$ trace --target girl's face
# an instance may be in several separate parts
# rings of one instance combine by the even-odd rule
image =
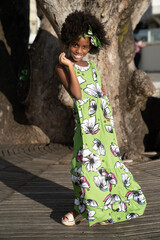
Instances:
[[[87,54],[91,47],[90,42],[90,38],[88,37],[81,37],[81,38],[73,40],[70,44],[69,46],[69,50],[71,59],[72,60],[75,62],[77,62],[81,61],[86,54]]]

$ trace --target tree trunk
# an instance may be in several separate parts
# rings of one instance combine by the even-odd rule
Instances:
[[[144,108],[148,97],[152,95],[154,91],[153,84],[144,72],[135,68],[134,64],[135,46],[133,34],[134,28],[149,5],[150,0],[106,1],[86,1],[68,0],[64,1],[54,0],[38,0],[38,3],[49,20],[55,31],[54,36],[60,36],[60,29],[67,15],[73,11],[78,10],[87,10],[97,17],[104,25],[108,36],[112,44],[95,56],[90,55],[87,57],[96,63],[99,70],[106,93],[110,100],[112,108],[118,141],[123,158],[130,158],[134,159],[141,158],[139,154],[143,153],[144,149],[143,138],[148,132],[147,128],[141,116],[141,112]],[[55,133],[54,141],[65,142],[70,142],[71,140],[72,134],[68,135],[68,132],[71,127],[70,120],[71,119],[70,112],[68,108],[71,104],[71,101],[69,97],[66,98],[66,94],[59,93],[60,103],[58,99],[58,92],[59,86],[55,72],[55,66],[57,62],[57,55],[56,51],[58,42],[56,38],[49,36],[52,51],[49,56],[47,52],[49,48],[47,45],[48,40],[47,33],[44,37],[46,40],[46,44],[41,47],[43,50],[40,66],[42,75],[42,67],[46,66],[50,62],[50,66],[48,66],[49,72],[48,80],[44,83],[50,82],[46,89],[52,86],[49,90],[45,90],[45,95],[48,99],[53,93],[53,95],[44,105],[44,96],[43,97],[43,103],[46,113],[48,110],[47,119],[50,115],[48,131],[46,125],[46,131],[50,132],[52,118],[54,122],[53,126],[54,130],[51,135]],[[41,87],[43,86],[39,73],[36,77],[35,69],[34,75],[32,72],[32,79],[33,83],[39,79]],[[28,100],[27,105],[31,107],[32,100]],[[62,133],[66,129],[68,138]],[[65,102],[65,107],[60,104]],[[45,57],[45,56],[49,57],[49,62]],[[41,109],[40,113],[45,111]],[[41,31],[38,35],[43,34]],[[50,34],[54,33],[50,30]],[[63,116],[59,115],[63,112]],[[69,118],[67,115],[69,111]],[[56,105],[58,102],[58,108]],[[42,125],[39,121],[39,125]],[[50,92],[49,97],[48,92]]]

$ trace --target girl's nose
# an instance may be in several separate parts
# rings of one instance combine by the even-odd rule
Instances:
[[[77,53],[81,54],[82,52],[82,48],[80,47],[77,48]]]

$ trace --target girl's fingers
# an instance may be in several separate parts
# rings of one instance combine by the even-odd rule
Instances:
[[[65,53],[64,52],[60,54],[59,57],[59,62],[62,63],[62,61],[66,59],[65,57]]]
[[[63,54],[62,52],[59,56],[59,59],[60,61],[63,56]]]
[[[64,52],[60,54],[60,57],[65,57],[65,53]]]
[[[60,64],[68,66],[70,64],[70,60],[64,56],[66,55],[64,52],[60,54],[59,57],[59,62]]]

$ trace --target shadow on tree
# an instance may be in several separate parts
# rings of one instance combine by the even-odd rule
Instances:
[[[1,92],[5,95],[9,102],[5,101],[4,104],[6,103],[6,110],[5,112],[5,107],[3,108],[4,112],[4,117],[7,117],[6,113],[7,111],[7,106],[9,103],[11,104],[14,117],[14,120],[19,123],[21,124],[25,124],[30,125],[30,124],[26,117],[25,112],[25,106],[18,101],[16,94],[16,87],[17,77],[13,68],[12,61],[11,63],[11,58],[8,53],[6,49],[5,45],[3,41],[0,41],[0,66],[1,64],[0,71],[0,92]]]
[[[158,154],[157,158],[160,154],[160,109],[160,98],[153,97],[149,97],[147,101],[145,110],[141,112],[142,114],[143,119],[147,126],[149,132],[144,137],[144,141],[145,151],[154,151],[158,152]]]

